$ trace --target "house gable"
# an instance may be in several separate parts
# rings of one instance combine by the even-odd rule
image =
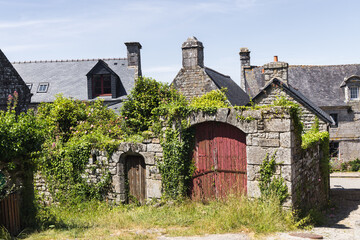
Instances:
[[[7,107],[8,96],[13,95],[15,91],[18,93],[18,109],[21,111],[25,111],[30,103],[31,95],[30,91],[28,87],[13,66],[8,60],[4,53],[0,49],[0,109],[4,111]]]
[[[301,119],[304,124],[305,130],[309,130],[315,122],[316,116],[321,122],[320,129],[326,131],[328,124],[334,124],[333,119],[316,105],[308,99],[300,92],[276,78],[274,78],[252,99],[255,104],[262,105],[268,105],[273,104],[276,99],[281,96],[285,97],[287,99],[298,103],[302,110],[302,114]]]

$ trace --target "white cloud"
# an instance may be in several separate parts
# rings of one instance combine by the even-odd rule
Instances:
[[[32,26],[48,24],[61,23],[67,22],[70,20],[66,19],[46,19],[44,20],[40,20],[24,21],[20,21],[4,22],[0,22],[0,29],[11,28],[19,28]]]

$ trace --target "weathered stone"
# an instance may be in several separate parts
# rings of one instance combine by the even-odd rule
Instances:
[[[223,109],[218,109],[215,119],[216,121],[221,122],[226,122],[227,118],[227,116],[230,110],[227,108],[221,108]]]
[[[247,184],[247,196],[251,198],[257,198],[261,196],[260,190],[258,186],[258,181],[249,181],[248,179]]]
[[[248,180],[252,181],[256,180],[259,176],[260,166],[258,165],[248,164],[247,167],[247,176]]]
[[[279,137],[279,133],[277,132],[271,132],[266,134],[267,136],[267,138],[272,139],[278,139]]]
[[[247,160],[248,164],[261,164],[267,155],[270,156],[274,154],[276,151],[276,161],[277,163],[290,164],[292,163],[291,149],[287,148],[265,148],[257,146],[247,146],[246,150],[247,152]]]
[[[283,132],[285,133],[280,133],[280,146],[285,148],[289,148],[293,147],[294,144],[293,143],[292,133],[290,132]]]
[[[141,152],[146,152],[146,148],[147,144],[137,143],[121,143],[118,149],[119,151],[126,152],[132,152],[136,153]]]
[[[279,145],[279,139],[259,139],[259,146],[268,147],[279,147],[280,143]]]
[[[162,148],[160,144],[148,144],[147,147],[147,151],[150,152],[162,152]]]
[[[144,158],[145,164],[148,165],[154,165],[155,163],[155,153],[153,152],[140,152],[140,153]]]
[[[287,132],[291,130],[291,120],[289,119],[265,119],[264,122],[264,129],[265,131],[276,132]]]
[[[147,179],[147,198],[161,198],[161,181],[157,180],[149,179]]]

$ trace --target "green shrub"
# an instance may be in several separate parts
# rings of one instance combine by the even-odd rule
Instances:
[[[123,119],[105,106],[102,101],[87,102],[66,98],[59,95],[53,103],[42,103],[38,109],[38,121],[43,123],[47,132],[46,142],[43,143],[41,156],[37,159],[38,168],[49,184],[54,199],[61,202],[81,201],[95,198],[100,200],[106,191],[110,181],[108,171],[100,163],[96,164],[103,177],[99,183],[88,183],[84,177],[86,166],[89,160],[91,149],[97,149],[107,151],[109,155],[116,149],[120,141],[124,138],[122,129]]]
[[[197,111],[201,111],[209,113],[216,113],[217,109],[222,108],[228,108],[230,107],[230,103],[227,98],[225,94],[227,90],[226,88],[222,88],[221,90],[213,90],[199,97],[196,97],[192,98],[190,106],[192,110]]]
[[[134,87],[131,92],[126,101],[125,101],[121,110],[121,114],[126,120],[126,126],[128,129],[130,134],[137,133],[148,130],[155,123],[159,121],[160,114],[163,113],[156,110],[162,105],[170,105],[174,102],[186,103],[185,98],[179,94],[167,84],[161,83],[155,80],[150,78],[140,77],[136,82]]]

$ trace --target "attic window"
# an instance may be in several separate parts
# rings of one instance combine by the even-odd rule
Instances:
[[[30,91],[32,89],[32,85],[34,84],[31,83],[26,83],[26,84]]]
[[[104,96],[111,95],[111,77],[109,74],[103,75],[93,75],[93,79],[92,80],[93,86],[94,96]]]
[[[45,83],[47,82],[43,83],[40,83],[37,90],[38,93],[46,93],[48,90],[49,83]]]
[[[350,100],[358,100],[359,98],[359,87],[352,87],[348,88],[350,89]]]

